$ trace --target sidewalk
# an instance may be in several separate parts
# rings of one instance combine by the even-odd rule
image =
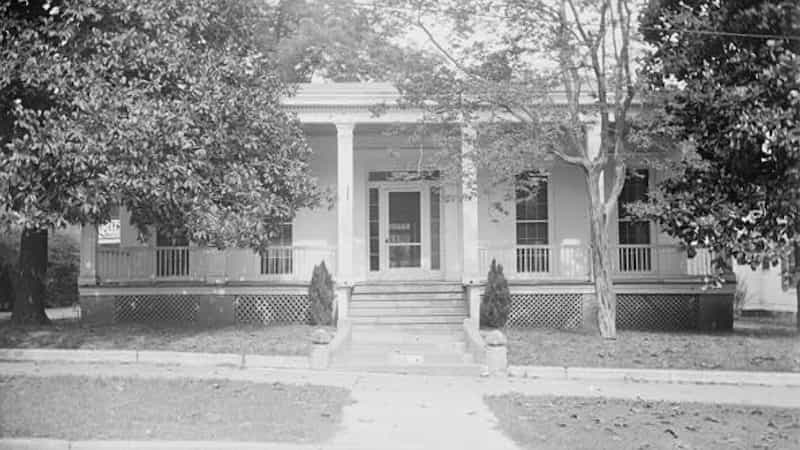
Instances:
[[[612,381],[548,380],[521,378],[488,378],[362,373],[289,369],[243,369],[231,367],[184,366],[166,366],[141,363],[135,365],[120,363],[1,362],[0,375],[54,376],[67,375],[110,377],[227,379],[265,383],[319,384],[344,387],[350,390],[356,403],[345,408],[340,431],[331,442],[320,445],[302,446],[269,444],[262,448],[312,449],[377,448],[476,448],[513,449],[518,448],[498,429],[496,419],[483,401],[483,396],[511,392],[543,396],[572,396],[736,404],[800,408],[800,388],[785,387],[640,383]],[[131,443],[127,446],[118,443],[57,441],[51,448],[223,448],[224,443],[191,443],[190,447],[168,442]],[[0,441],[0,448],[37,448],[41,446],[11,446],[12,441]],[[241,448],[240,443],[230,443],[229,448]]]

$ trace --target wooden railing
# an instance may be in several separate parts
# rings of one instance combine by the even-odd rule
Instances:
[[[534,245],[532,246],[494,247],[479,249],[481,274],[487,273],[492,259],[503,265],[506,275],[515,278],[538,278],[580,280],[591,280],[591,267],[590,248],[582,245]],[[701,251],[693,258],[687,258],[686,251],[675,245],[617,245],[610,248],[611,265],[612,273],[619,278],[674,277],[688,277],[703,276],[711,273],[711,257],[707,251]]]
[[[269,248],[262,256],[248,249],[237,249],[219,250],[201,247],[122,247],[100,246],[97,251],[96,259],[97,275],[100,281],[114,282],[156,280],[232,280],[236,281],[265,280],[309,281],[314,266],[324,260],[330,271],[334,273],[335,250],[331,248],[323,247],[279,247]]]

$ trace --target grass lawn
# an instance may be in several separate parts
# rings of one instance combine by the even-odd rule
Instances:
[[[538,329],[507,329],[509,364],[520,365],[645,368],[702,369],[774,371],[800,372],[800,335],[791,327],[750,327],[729,333],[706,334],[696,333],[620,331],[615,341],[604,341],[596,334],[577,331]]]
[[[307,325],[241,325],[213,328],[209,327],[169,325],[122,324],[91,326],[69,321],[55,321],[50,326],[13,326],[6,322],[0,322],[0,348],[41,348],[96,349],[162,350],[192,352],[263,354],[268,355],[308,355],[311,347],[310,337],[315,327]]]
[[[341,388],[308,385],[262,384],[217,380],[167,380],[63,376],[59,377],[0,377],[0,436],[50,438],[77,440],[95,439],[226,440],[244,441],[321,442],[332,437],[340,423],[343,405],[351,403],[349,391]]]
[[[800,410],[772,408],[645,401],[615,400],[598,398],[532,397],[515,394],[507,395],[487,397],[486,401],[499,420],[501,429],[521,446],[528,449],[674,449],[678,448],[719,449],[758,448],[783,449],[800,449]]]

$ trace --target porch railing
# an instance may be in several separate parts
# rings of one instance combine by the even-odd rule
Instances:
[[[201,281],[214,280],[232,280],[236,281],[265,280],[306,281],[310,279],[314,265],[324,260],[333,274],[334,270],[335,250],[327,247],[311,247],[291,246],[270,248],[262,256],[248,249],[234,249],[220,250],[201,247],[122,247],[100,246],[97,251],[96,259],[97,277],[103,281],[189,280]]]
[[[582,245],[532,245],[528,246],[498,247],[479,248],[481,273],[487,273],[492,259],[503,265],[507,276],[524,279],[529,278],[534,279],[539,278],[577,280],[590,280],[592,271],[590,247]],[[675,277],[703,276],[711,273],[711,255],[706,251],[701,251],[693,258],[688,258],[685,251],[676,245],[617,245],[610,248],[612,271],[617,278]]]

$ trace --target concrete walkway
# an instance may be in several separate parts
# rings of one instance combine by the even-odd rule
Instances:
[[[518,392],[531,395],[550,395],[703,402],[800,408],[800,387],[782,387],[641,383],[601,381],[520,379],[516,378],[479,378],[278,369],[241,369],[229,367],[165,366],[142,364],[135,365],[108,363],[0,362],[0,375],[22,375],[45,376],[70,375],[111,377],[231,379],[252,382],[331,385],[349,388],[356,403],[345,408],[341,430],[331,442],[314,448],[336,449],[397,448],[411,449],[434,448],[476,448],[513,449],[517,447],[498,430],[496,420],[483,401],[483,396],[511,392]]]

